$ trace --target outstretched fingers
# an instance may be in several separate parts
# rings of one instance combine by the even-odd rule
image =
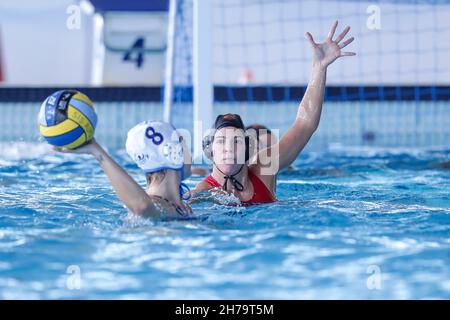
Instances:
[[[327,38],[331,40],[332,40],[333,37],[335,33],[338,23],[337,19],[332,25],[328,35]]]
[[[349,26],[346,26],[340,35],[336,38],[335,42],[338,43],[343,39],[348,32],[349,32],[350,28]]]
[[[355,37],[352,37],[348,39],[347,40],[340,44],[339,43],[339,48],[342,49],[352,42],[353,42],[354,38]]]
[[[306,32],[306,36],[308,40],[313,47],[317,45],[316,44],[311,34],[312,33]]]

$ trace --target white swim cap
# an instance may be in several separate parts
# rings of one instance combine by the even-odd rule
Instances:
[[[184,163],[184,158],[183,147],[181,141],[180,136],[174,127],[168,123],[157,121],[144,121],[129,130],[126,143],[126,151],[136,164],[146,173],[151,173],[166,169],[182,170]]]

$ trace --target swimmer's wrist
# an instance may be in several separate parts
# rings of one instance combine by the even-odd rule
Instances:
[[[105,156],[106,152],[103,150],[99,144],[96,143],[92,145],[93,149],[92,147],[91,154],[99,161],[97,162],[102,163],[105,158]]]
[[[315,72],[322,72],[326,71],[328,66],[325,66],[321,63],[317,61],[313,61],[312,66],[312,71]]]

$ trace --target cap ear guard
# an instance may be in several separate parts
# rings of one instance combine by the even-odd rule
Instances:
[[[213,158],[212,145],[214,140],[214,136],[213,134],[209,134],[205,136],[202,141],[202,145],[203,151],[206,157],[210,160],[214,159]]]

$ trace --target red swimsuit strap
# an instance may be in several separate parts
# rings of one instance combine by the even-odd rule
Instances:
[[[221,187],[221,186],[217,181],[216,179],[211,176],[213,175],[210,175],[203,180],[203,181],[207,183],[213,187]]]

